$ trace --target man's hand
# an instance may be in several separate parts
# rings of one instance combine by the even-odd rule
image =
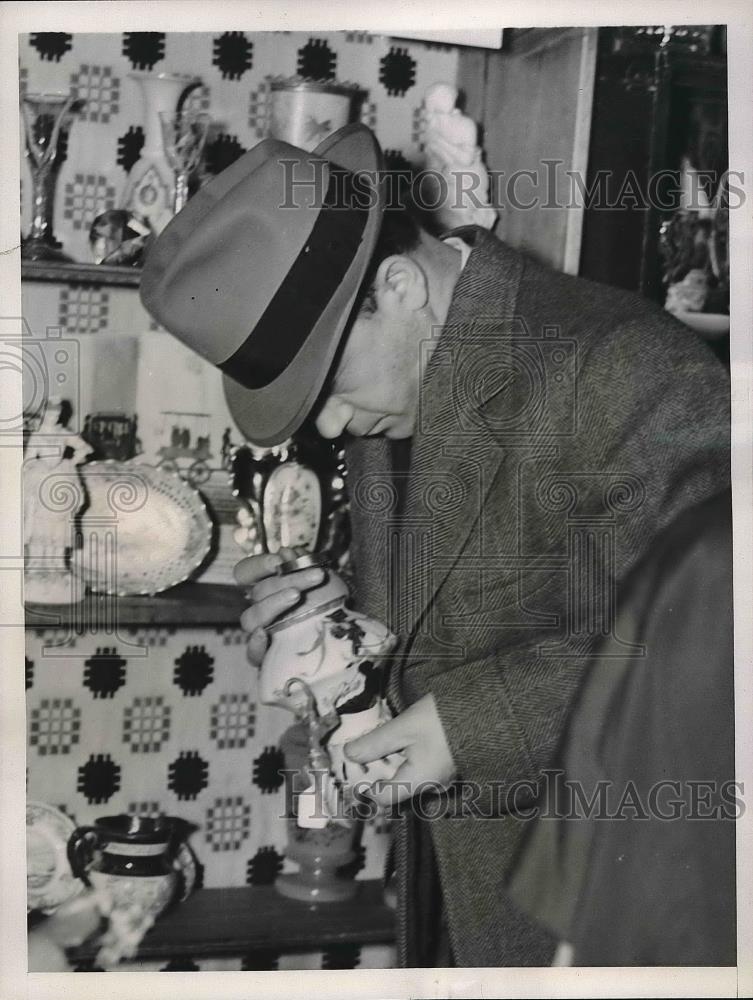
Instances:
[[[397,751],[407,758],[390,781],[379,781],[369,791],[377,804],[386,807],[413,796],[427,782],[446,785],[453,780],[456,770],[432,694],[428,694],[393,719],[364,735],[345,744],[344,751],[346,757],[364,765]]]
[[[240,621],[241,627],[250,634],[247,646],[248,660],[258,668],[264,659],[269,643],[266,627],[298,603],[303,592],[322,583],[325,577],[324,569],[316,567],[303,570],[281,577],[276,575],[277,569],[282,562],[294,559],[297,554],[291,549],[281,549],[278,553],[252,556],[242,560],[235,567],[234,574],[238,584],[247,588],[253,604],[242,615]]]

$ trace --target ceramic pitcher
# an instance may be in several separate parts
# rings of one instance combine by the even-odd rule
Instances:
[[[68,843],[68,857],[73,873],[87,885],[108,895],[114,907],[123,910],[136,908],[145,915],[155,919],[175,897],[179,876],[176,855],[176,824],[169,818],[119,815],[98,818],[92,826],[81,826],[72,833]]]

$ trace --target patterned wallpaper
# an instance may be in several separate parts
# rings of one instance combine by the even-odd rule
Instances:
[[[291,720],[287,713],[257,704],[256,672],[247,665],[241,629],[154,629],[127,632],[122,636],[65,636],[50,630],[27,633],[28,795],[60,807],[80,824],[114,812],[160,809],[196,824],[191,840],[206,887],[269,883],[286,867],[284,824],[278,819],[282,805],[280,736]],[[118,205],[127,176],[144,140],[138,87],[127,75],[133,70],[199,73],[205,85],[194,97],[219,126],[207,149],[206,170],[216,174],[263,136],[265,76],[301,74],[357,82],[368,92],[362,117],[376,131],[393,167],[418,160],[417,123],[423,92],[433,81],[455,81],[458,51],[450,47],[404,42],[364,33],[269,33],[169,34],[132,32],[123,34],[76,35],[41,32],[20,38],[21,90],[74,90],[87,104],[71,131],[57,185],[55,233],[73,259],[91,263],[87,232],[96,214]],[[240,440],[225,405],[218,372],[160,330],[141,309],[135,290],[85,285],[30,283],[24,285],[24,315],[36,337],[55,327],[71,346],[79,368],[73,422],[80,429],[86,413],[117,410],[138,414],[143,461],[156,461],[175,424],[186,424],[209,440],[211,479],[203,487],[224,521],[232,523],[233,510],[221,461],[221,440]],[[392,948],[344,946],[313,953],[280,955],[273,951],[218,962],[192,958],[138,968],[193,969],[384,967],[392,963]],[[380,877],[389,840],[387,829],[373,823],[366,827],[356,865],[358,877]],[[22,170],[22,229],[27,232],[29,177],[25,164]]]

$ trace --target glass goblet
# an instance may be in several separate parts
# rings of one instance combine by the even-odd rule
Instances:
[[[175,188],[173,208],[175,215],[184,207],[188,199],[188,180],[199,164],[206,140],[210,119],[207,114],[189,109],[183,109],[172,112],[163,111],[159,113],[164,148],[167,159],[175,174]]]
[[[26,154],[30,167],[32,182],[32,219],[29,234],[22,244],[22,257],[27,260],[68,260],[53,233],[53,208],[55,184],[60,163],[59,152],[66,139],[76,112],[82,106],[73,93],[27,93],[21,101],[21,108],[26,140]]]

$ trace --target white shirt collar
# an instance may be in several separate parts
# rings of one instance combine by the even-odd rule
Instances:
[[[450,236],[443,239],[443,242],[459,251],[461,255],[461,261],[460,272],[463,270],[471,253],[472,248],[459,237]]]

